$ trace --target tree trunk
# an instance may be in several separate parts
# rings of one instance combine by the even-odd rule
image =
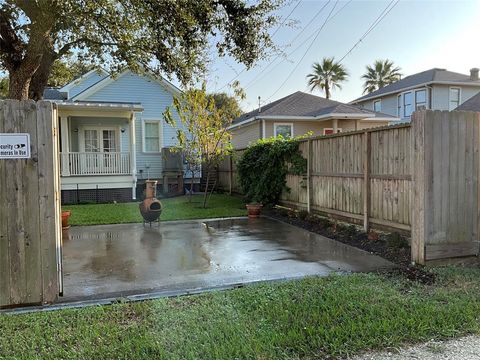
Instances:
[[[326,99],[329,99],[330,97],[330,90],[328,82],[326,82],[325,87]]]
[[[206,185],[204,193],[203,208],[206,208],[208,192],[208,187],[210,176],[210,167],[207,167],[206,172],[207,170],[207,174]]]
[[[21,68],[9,71],[9,89],[8,98],[18,100],[27,100],[29,97],[29,89],[33,73],[34,72],[28,72]]]
[[[30,98],[36,101],[43,99],[43,92],[48,83],[48,79],[50,74],[53,63],[55,60],[55,54],[52,52],[43,55],[42,60],[40,65],[36,71],[33,76],[30,84],[29,95]]]
[[[192,200],[193,196],[193,190],[195,175],[195,170],[191,170],[192,176],[191,178],[189,198],[189,204]]]

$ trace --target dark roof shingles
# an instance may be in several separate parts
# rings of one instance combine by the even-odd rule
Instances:
[[[367,100],[374,97],[388,93],[394,92],[432,82],[470,82],[474,85],[476,83],[480,85],[480,81],[470,80],[470,76],[446,70],[446,69],[433,68],[419,73],[408,76],[392,84],[386,86],[371,93],[356,99],[351,103],[354,103]]]
[[[389,115],[377,113],[352,105],[347,104],[298,91],[292,94],[261,107],[260,113],[257,109],[244,114],[234,120],[232,124],[236,124],[248,119],[256,116],[260,117],[265,116],[310,116],[314,117],[334,113],[342,113],[353,114],[364,113],[365,115],[392,117]]]

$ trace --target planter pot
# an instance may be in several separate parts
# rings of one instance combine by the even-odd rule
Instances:
[[[258,218],[260,215],[263,205],[259,204],[247,204],[246,206],[249,218]]]
[[[71,211],[62,211],[62,230],[65,230],[69,228],[70,227],[68,223],[69,218],[71,214]]]

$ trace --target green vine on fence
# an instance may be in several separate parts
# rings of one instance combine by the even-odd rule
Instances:
[[[290,191],[286,183],[286,175],[289,173],[300,175],[306,172],[307,161],[302,155],[299,149],[299,138],[289,139],[285,139],[280,136],[275,138],[262,139],[247,148],[241,157],[238,163],[238,172],[240,183],[247,201],[269,205],[277,203],[283,191]]]

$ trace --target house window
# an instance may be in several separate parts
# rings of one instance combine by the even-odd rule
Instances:
[[[160,152],[160,121],[144,121],[144,152]]]
[[[373,110],[376,112],[381,112],[381,100],[376,100],[375,102],[374,100],[373,106]]]
[[[460,88],[450,88],[449,97],[449,109],[450,111],[453,110],[460,105]]]
[[[285,138],[288,138],[293,137],[293,124],[289,123],[290,124],[275,123],[274,126],[274,136],[276,137],[280,135]]]
[[[400,117],[401,117],[402,100],[402,97],[400,93],[397,97],[397,116]]]
[[[333,128],[324,128],[323,131],[323,135],[329,135],[334,134],[334,132]],[[337,133],[341,133],[342,132],[342,128],[337,128]]]
[[[427,109],[426,108],[426,91],[424,88],[423,90],[419,90],[415,92],[415,110]]]
[[[407,92],[403,94],[403,103],[404,117],[410,117],[413,110],[412,101],[412,94],[411,92]]]

